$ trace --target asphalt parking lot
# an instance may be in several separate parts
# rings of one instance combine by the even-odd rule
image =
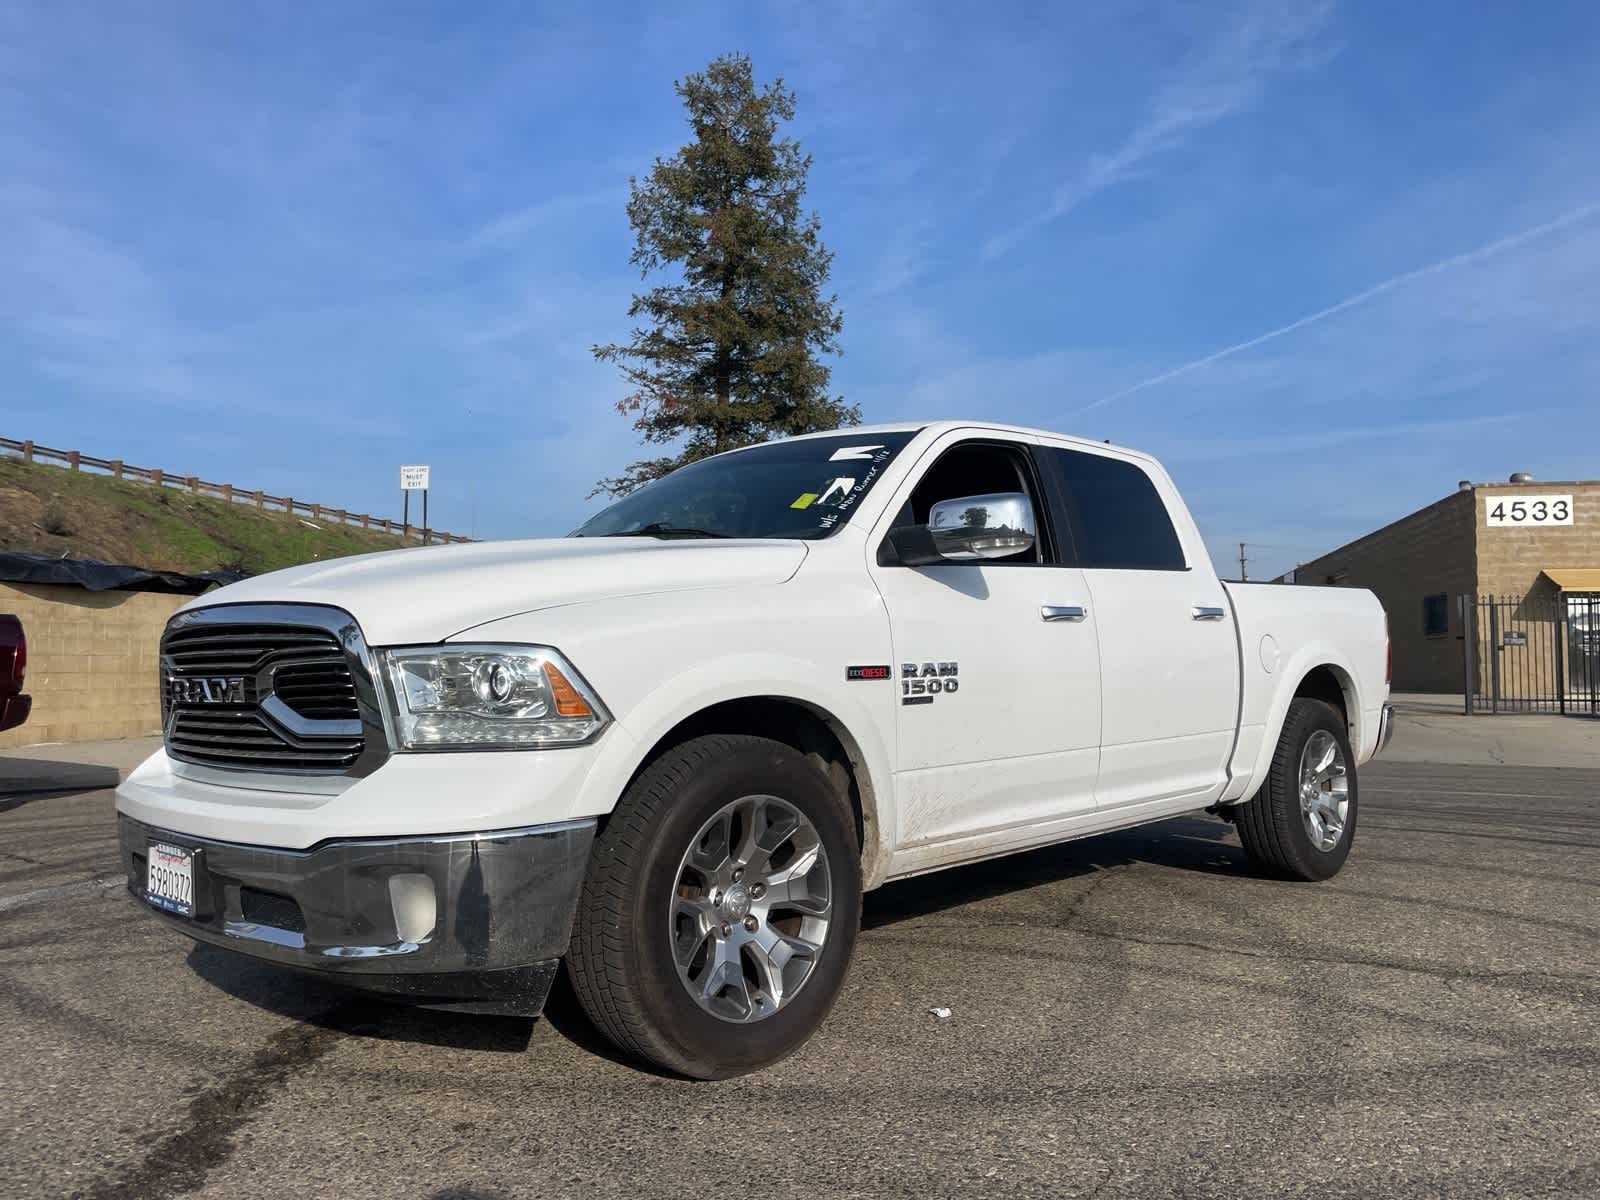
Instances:
[[[718,1085],[663,1079],[614,1058],[561,995],[542,1021],[472,1018],[397,1008],[188,944],[135,908],[117,872],[109,786],[144,746],[122,743],[92,748],[54,747],[0,762],[0,942],[0,1195],[115,1197],[411,1196],[436,1200],[558,1195],[695,1196],[1307,1196],[1597,1197],[1600,1178],[1600,768],[1386,760],[1363,773],[1358,838],[1349,867],[1327,885],[1286,884],[1253,876],[1229,826],[1200,815],[891,886],[869,897],[856,963],[836,1013],[805,1051],[766,1073]],[[1545,723],[1539,737],[1594,738],[1593,725]]]

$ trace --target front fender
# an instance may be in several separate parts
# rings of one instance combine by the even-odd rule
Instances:
[[[887,747],[867,708],[835,689],[816,687],[810,663],[775,655],[751,653],[734,655],[704,663],[663,681],[618,721],[629,736],[613,740],[602,739],[601,752],[568,813],[569,818],[609,814],[640,767],[653,755],[656,745],[683,721],[718,704],[755,697],[801,702],[835,728],[853,759],[864,809],[863,824],[877,844],[862,847],[867,864],[887,862],[889,831],[893,830],[892,778]]]
[[[592,685],[613,714],[617,725],[598,739],[594,763],[570,801],[567,819],[611,813],[635,773],[672,729],[711,706],[740,699],[771,698],[799,701],[830,722],[857,763],[865,829],[877,831],[872,845],[863,847],[869,886],[874,884],[872,865],[886,861],[894,823],[891,757],[894,714],[893,680],[846,682],[846,665],[891,662],[887,620],[877,591],[834,577],[825,589],[790,584],[757,589],[734,589],[696,594],[692,609],[680,601],[659,597],[625,598],[521,615],[472,630],[472,640],[540,643],[559,647]]]

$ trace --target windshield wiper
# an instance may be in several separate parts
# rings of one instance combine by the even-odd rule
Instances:
[[[734,535],[692,527],[674,526],[659,522],[653,522],[634,530],[621,531],[600,535],[606,537],[620,537],[651,536],[665,538],[677,537],[688,538],[730,538]]]

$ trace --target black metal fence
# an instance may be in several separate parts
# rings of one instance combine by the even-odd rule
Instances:
[[[1467,713],[1554,713],[1600,715],[1600,594],[1554,593],[1542,596],[1510,597],[1459,595],[1458,602],[1463,638],[1463,680]]]

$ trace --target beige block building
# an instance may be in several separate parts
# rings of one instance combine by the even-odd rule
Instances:
[[[80,587],[51,584],[0,583],[0,613],[16,614],[22,620],[29,650],[25,689],[34,698],[29,722],[0,734],[0,749],[24,745],[159,734],[158,647],[166,620],[190,596],[130,591],[90,591]]]
[[[1518,474],[1506,483],[1461,483],[1453,494],[1299,567],[1292,576],[1297,583],[1361,586],[1375,591],[1388,612],[1394,651],[1394,688],[1400,691],[1462,692],[1471,665],[1474,687],[1484,688],[1493,669],[1520,687],[1557,693],[1600,678],[1600,627],[1590,624],[1600,607],[1600,481],[1537,481]],[[1460,595],[1504,598],[1490,617],[1487,604],[1474,607],[1463,625]],[[1464,655],[1469,633],[1474,646],[1470,665]]]

